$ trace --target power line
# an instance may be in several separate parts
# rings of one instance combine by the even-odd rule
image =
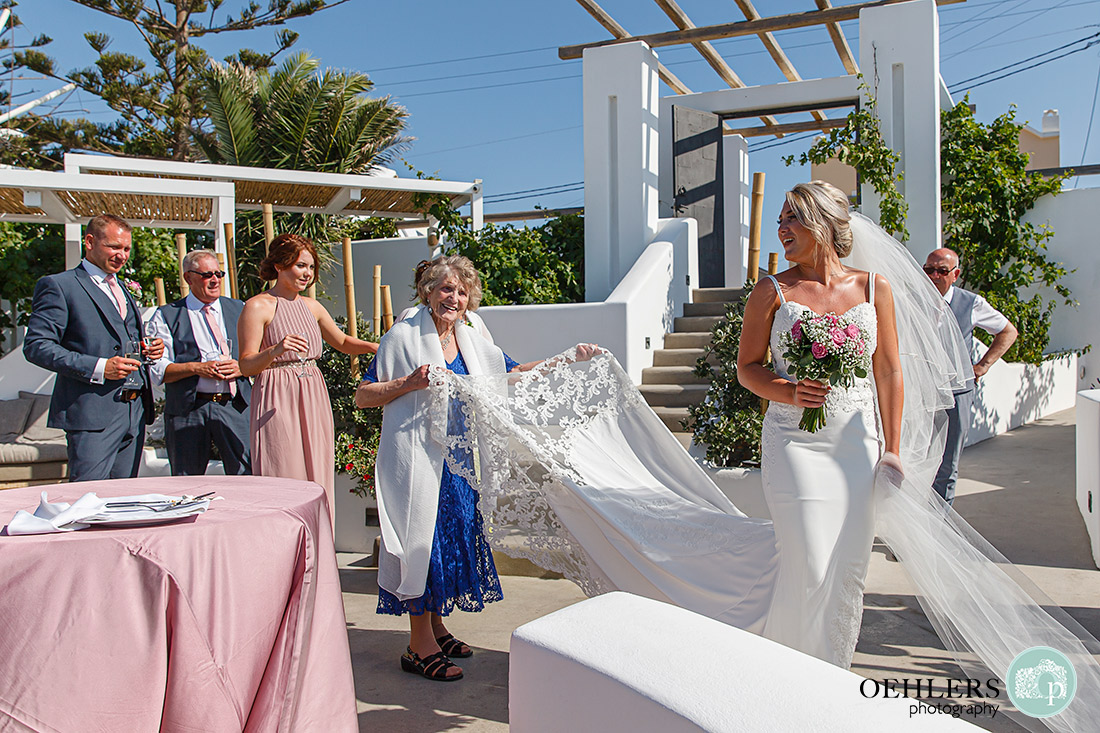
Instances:
[[[985,38],[982,42],[987,41],[994,37],[999,37],[1004,35],[1024,24],[1033,22],[1040,16],[1064,6],[1070,1],[1068,0],[1064,0],[1055,6],[1025,13],[1029,16],[1021,21],[999,32],[993,36]],[[968,49],[963,49],[949,56],[944,60],[949,60],[965,52]],[[1000,17],[1007,17],[1006,15]]]
[[[1075,40],[1065,44],[1033,56],[978,75],[955,83],[953,86],[959,86],[1008,69],[1024,64],[1042,57],[1096,37],[1100,36],[1100,31]],[[1082,28],[1087,27],[1091,26],[1082,26]]]
[[[460,88],[410,94],[397,94],[395,96],[401,99],[405,99],[417,97],[437,95],[460,92],[499,88],[553,81],[569,79],[579,79],[580,75],[570,75],[540,79],[501,83],[499,84]]]
[[[569,127],[559,128],[510,137],[504,138],[500,138],[488,141],[444,149],[421,152],[417,151],[417,156],[425,156],[439,154],[500,143],[566,131],[570,130],[581,129],[584,125],[575,125]]]
[[[1080,165],[1084,165],[1085,160],[1096,110],[1098,94],[1100,94],[1100,67],[1098,67],[1096,88],[1094,90],[1094,97],[1092,103],[1090,114],[1090,118],[1087,129],[1084,144],[1082,150],[1081,162]],[[1074,188],[1078,184],[1080,176],[1077,176],[1074,183]]]
[[[579,181],[566,184],[561,184],[545,187],[521,190],[490,195],[485,197],[486,202],[490,199],[505,196],[511,196],[521,194],[543,192],[554,189],[579,186],[583,185],[583,181]]]
[[[548,46],[539,48],[479,55],[454,59],[450,59],[412,64],[403,64],[395,66],[377,68],[366,73],[371,73],[382,71],[429,66],[435,65],[457,63],[466,61],[493,58],[539,52],[550,50],[556,50],[558,46]]]
[[[968,91],[985,85],[1038,67],[1046,64],[1086,50],[1091,47],[1100,43],[1100,39],[1092,41],[1085,46],[1036,63],[1030,66],[1010,71],[1002,75],[985,80],[967,87]],[[949,89],[953,93],[959,90],[959,86],[957,85]]]
[[[537,194],[522,195],[495,199],[490,202],[485,202],[495,204],[524,199],[537,198],[543,196],[551,196],[579,191],[583,190],[583,183],[570,188],[566,188],[559,191]]]

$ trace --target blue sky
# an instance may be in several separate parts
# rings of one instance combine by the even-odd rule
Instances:
[[[583,205],[581,62],[558,60],[558,46],[606,39],[610,36],[575,0],[495,0],[380,2],[373,0],[352,1],[290,25],[302,35],[295,48],[317,55],[323,65],[366,71],[374,81],[377,94],[388,94],[410,111],[409,133],[418,139],[404,157],[414,168],[452,180],[484,179],[488,212]],[[941,72],[958,101],[963,95],[954,84],[1100,32],[1100,0],[970,0],[941,7]],[[973,89],[970,99],[985,122],[1016,104],[1018,121],[1030,121],[1038,128],[1044,109],[1057,108],[1061,115],[1061,164],[1100,163],[1100,119],[1090,120],[1095,110],[1100,58],[1100,43],[1084,51]],[[21,41],[44,31],[56,40],[47,48],[63,71],[90,65],[96,56],[81,36],[86,30],[100,30],[114,36],[114,50],[138,50],[135,33],[123,23],[65,0],[20,0]],[[804,79],[845,73],[823,27],[783,31],[775,35]],[[791,135],[785,145],[773,146],[774,138],[756,138],[750,151],[752,168],[768,173],[767,217],[772,215],[783,189],[810,176],[808,169],[784,168],[779,156],[803,152],[813,139]],[[716,48],[746,83],[755,86],[784,80],[757,37],[715,41]],[[639,0],[602,0],[601,5],[632,34],[670,31],[675,27],[654,3]],[[660,48],[661,60],[695,92],[723,88],[723,83],[690,46]],[[678,0],[697,26],[743,20],[734,2],[712,0]],[[273,29],[228,35],[204,45],[217,58],[241,47],[271,48]],[[109,120],[112,113],[87,95],[73,94],[59,109],[66,114],[87,110],[93,120]],[[814,10],[812,0],[755,0],[757,11],[766,16]],[[27,79],[16,92],[53,89],[53,82]],[[857,21],[841,25],[858,56]],[[556,192],[527,197],[523,192],[552,187]],[[1078,185],[1097,186],[1097,178],[1084,177]],[[836,6],[852,4],[852,0],[833,0]],[[241,2],[225,0],[235,12]]]

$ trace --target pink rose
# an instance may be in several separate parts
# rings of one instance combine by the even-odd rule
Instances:
[[[800,342],[803,336],[803,332],[802,321],[800,320],[795,322],[791,329],[790,333],[795,342]]]
[[[842,345],[847,338],[847,335],[845,331],[839,328],[833,327],[829,332],[830,337],[834,344],[838,346]]]
[[[850,337],[854,339],[860,337],[860,330],[858,326],[854,323],[848,325],[845,330],[846,334]]]
[[[827,356],[828,352],[827,348],[822,344],[816,342],[812,344],[811,351],[812,354],[815,359],[821,359]]]

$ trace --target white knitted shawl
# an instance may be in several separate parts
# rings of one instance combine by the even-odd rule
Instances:
[[[417,598],[424,593],[437,513],[439,492],[444,461],[443,446],[429,435],[429,410],[434,388],[411,391],[385,404],[375,473],[376,491],[382,538],[379,561],[378,584],[401,600]],[[446,364],[435,325],[428,308],[422,308],[410,319],[395,323],[382,340],[376,357],[378,381],[383,382],[403,377],[425,364],[446,368]],[[480,336],[475,328],[460,323],[455,329],[456,342],[471,375],[505,373],[504,352]]]

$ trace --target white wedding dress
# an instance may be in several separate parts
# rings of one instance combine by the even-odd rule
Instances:
[[[849,261],[854,267],[882,273],[892,285],[905,384],[902,437],[903,481],[875,468],[879,454],[872,382],[864,379],[850,390],[832,390],[826,427],[812,435],[797,429],[800,409],[772,402],[764,426],[764,478],[774,522],[745,516],[722,493],[654,413],[611,354],[576,363],[570,350],[523,374],[458,376],[435,367],[427,407],[430,439],[444,447],[449,467],[477,489],[487,537],[493,548],[564,574],[590,596],[617,589],[672,603],[771,638],[844,667],[850,663],[860,627],[862,592],[873,534],[890,546],[911,578],[927,618],[968,678],[1003,678],[1016,654],[1035,646],[1050,646],[1069,656],[1078,675],[1077,697],[1065,711],[1042,720],[1019,715],[1002,699],[1002,710],[1029,730],[1081,731],[1091,729],[1100,703],[1100,644],[942,502],[930,487],[943,450],[943,411],[950,403],[955,366],[967,358],[944,302],[905,250],[870,222],[855,214],[852,227],[862,240],[877,235],[874,262],[862,261],[858,249]],[[783,371],[776,335],[809,309],[789,301],[777,310],[772,335],[773,356]],[[865,302],[848,314],[874,338],[875,307]],[[467,430],[457,435],[447,430],[452,409],[461,410]],[[943,358],[945,341],[959,345],[952,359]]]
[[[776,402],[770,403],[762,427],[762,475],[765,494],[774,524],[779,567],[770,610],[763,632],[764,636],[844,668],[851,665],[861,623],[864,585],[874,534],[874,471],[880,455],[873,383],[870,378],[858,379],[851,388],[833,387],[826,400],[827,423],[813,434],[798,428],[803,408]],[[773,318],[770,342],[776,373],[791,380],[780,336],[789,332],[796,321],[816,313],[806,306],[786,300],[777,282],[771,278],[759,287],[775,287],[782,301]],[[872,276],[868,300],[853,307],[845,315],[859,327],[872,354],[877,344],[877,325]]]

